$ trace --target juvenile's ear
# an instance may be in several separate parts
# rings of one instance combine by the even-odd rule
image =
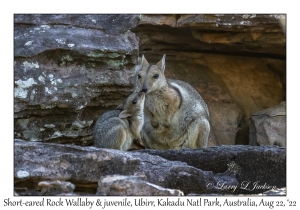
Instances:
[[[149,65],[149,64],[145,58],[143,54],[142,56],[141,65],[144,66]]]
[[[165,67],[165,54],[164,54],[162,59],[157,63],[157,65],[162,72],[163,73],[164,73]]]
[[[123,119],[128,117],[132,115],[128,113],[127,110],[123,110],[119,115],[119,118]]]
[[[117,106],[116,109],[120,110],[124,110],[124,104],[121,104]]]

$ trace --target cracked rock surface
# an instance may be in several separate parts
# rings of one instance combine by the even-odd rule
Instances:
[[[105,195],[116,196],[180,196],[185,195],[180,190],[176,190],[164,188],[157,185],[152,184],[143,180],[146,177],[138,176],[128,176],[113,175],[107,176],[99,180],[98,185],[97,191],[96,195],[101,196]]]
[[[171,161],[182,161],[193,167],[206,171],[211,171],[215,174],[215,178],[219,184],[217,187],[222,188],[222,184],[233,185],[237,184],[230,184],[231,177],[229,180],[226,174],[231,171],[229,178],[233,173],[239,184],[235,192],[242,193],[259,193],[262,191],[258,187],[263,185],[267,188],[280,188],[286,186],[286,148],[275,146],[276,147],[268,146],[252,146],[236,145],[228,146],[222,145],[224,146],[212,147],[203,149],[191,150],[185,149],[177,151],[171,150],[162,151],[156,150],[141,150],[140,153],[145,153],[161,157]]]
[[[235,194],[242,193],[246,194],[261,193],[270,189],[253,189],[254,182],[259,181],[260,183],[279,188],[286,186],[286,181],[285,148],[265,146],[256,147],[250,146],[229,146],[213,147],[205,149],[193,150],[188,149],[176,151],[172,150],[162,151],[147,150],[132,152],[124,152],[108,149],[101,149],[93,147],[84,147],[73,145],[65,145],[49,143],[30,142],[18,139],[15,140],[14,167],[15,192],[21,189],[27,189],[27,191],[38,191],[38,184],[42,181],[50,181],[57,180],[70,182],[75,185],[74,193],[88,194],[95,195],[97,192],[98,185],[106,185],[106,191],[102,188],[98,190],[99,194],[111,194],[118,193],[108,186],[104,178],[108,176],[117,176],[120,181],[133,186],[119,191],[122,195],[126,194],[126,189],[130,191],[138,186],[145,188],[154,190],[158,194],[166,191],[158,187],[154,187],[150,184],[179,191],[170,191],[177,194],[181,191],[186,195],[191,193],[202,194],[209,194],[213,193],[222,194]],[[223,184],[237,186],[235,190],[227,189],[220,186]],[[131,179],[130,176],[141,177],[143,181],[138,178]],[[138,193],[142,193],[143,189],[134,192]],[[129,176],[125,178],[121,176]],[[244,186],[248,184],[247,188]]]
[[[14,15],[14,101],[15,137],[31,141],[37,141],[75,144],[80,145],[89,145],[93,144],[92,133],[92,128],[99,115],[105,111],[117,107],[133,91],[135,78],[134,77],[138,60],[138,38],[129,30],[136,26],[139,20],[139,15],[39,15]]]

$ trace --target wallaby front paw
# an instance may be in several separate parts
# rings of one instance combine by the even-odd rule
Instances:
[[[166,122],[165,121],[162,125],[163,127],[168,128],[170,127],[170,123]]]
[[[144,147],[144,145],[141,138],[137,138],[139,139],[135,139],[134,142],[139,145],[143,147]]]
[[[135,150],[145,149],[145,147],[141,139],[134,139],[134,140],[128,151]]]

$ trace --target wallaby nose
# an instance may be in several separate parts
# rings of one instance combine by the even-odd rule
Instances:
[[[147,92],[147,88],[142,88],[142,92],[146,92],[145,93]]]

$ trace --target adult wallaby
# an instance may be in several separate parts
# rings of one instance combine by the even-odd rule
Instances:
[[[210,131],[209,112],[206,104],[198,92],[188,84],[179,80],[166,79],[164,75],[165,65],[165,54],[162,59],[155,65],[150,65],[142,55],[141,68],[138,72],[138,86],[140,90],[146,93],[145,106],[144,108],[145,116],[144,124],[142,132],[145,146],[154,149],[159,149],[163,150],[170,149],[193,148],[202,148],[207,147],[208,139]]]
[[[134,93],[128,97],[122,106],[123,111],[115,110],[109,111],[100,116],[95,125],[93,133],[94,139],[94,147],[116,149],[126,151],[131,147],[133,141],[141,142],[141,137],[140,133],[144,122],[144,110],[145,93],[139,92],[138,93]]]

